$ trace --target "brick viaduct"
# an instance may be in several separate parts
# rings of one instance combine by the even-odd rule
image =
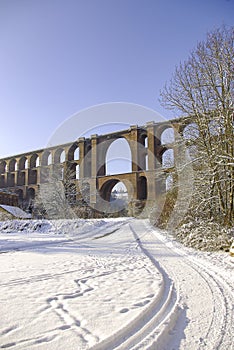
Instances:
[[[133,200],[147,200],[147,202],[154,202],[158,195],[158,191],[164,190],[165,186],[165,180],[169,173],[171,166],[166,165],[164,161],[166,152],[170,151],[174,153],[173,157],[175,158],[178,151],[174,142],[168,142],[164,140],[164,134],[170,130],[176,135],[183,134],[184,129],[191,122],[186,118],[181,118],[157,123],[153,122],[148,122],[145,126],[139,127],[135,125],[126,130],[118,131],[103,135],[92,135],[88,138],[80,138],[73,142],[38,150],[0,159],[0,189],[6,190],[12,192],[17,193],[19,197],[19,202],[29,202],[34,199],[42,184],[48,181],[50,173],[56,170],[60,172],[62,180],[64,171],[69,168],[74,171],[73,181],[77,188],[81,188],[85,184],[89,191],[89,202],[93,207],[98,206],[97,196],[100,195],[104,200],[109,201],[111,191],[116,183],[121,182],[127,187],[129,197]],[[128,144],[131,152],[131,172],[122,174],[106,175],[106,158],[107,152],[111,144],[116,140],[124,137]],[[161,176],[160,181],[157,175],[160,171]]]

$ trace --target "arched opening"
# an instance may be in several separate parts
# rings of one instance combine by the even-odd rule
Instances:
[[[148,137],[146,132],[144,133],[143,133],[140,135],[139,142],[144,148],[148,148]]]
[[[35,168],[39,166],[40,165],[39,162],[39,158],[38,154],[33,154],[30,159],[30,160],[29,164],[30,168]]]
[[[9,163],[9,172],[13,172],[16,171],[17,164],[15,159],[11,159]]]
[[[66,159],[66,155],[64,149],[60,156],[60,163],[64,163]]]
[[[79,148],[80,147],[77,147],[74,152],[74,160],[79,160],[80,158],[80,152],[78,151],[80,151]]]
[[[126,215],[126,208],[128,207],[129,197],[128,185],[122,182],[118,179],[112,179],[107,181],[106,181],[103,185],[100,191],[100,197],[105,201],[100,201],[98,208],[100,210],[106,212],[119,215],[120,212],[122,216],[123,215]]]
[[[51,165],[52,163],[52,156],[51,152],[48,156],[48,165]]]
[[[25,185],[25,173],[24,171],[20,171],[18,174],[17,183],[20,187],[21,186]]]
[[[3,174],[6,172],[6,162],[4,161],[3,160],[0,164],[0,173]]]
[[[51,164],[52,164],[52,156],[50,151],[45,151],[42,155],[41,165],[43,166],[47,166]]]
[[[65,172],[65,176],[69,178],[71,180],[75,180],[76,178],[76,165],[78,164],[74,163],[70,163],[68,167]]]
[[[4,188],[5,186],[5,176],[4,175],[0,175],[0,188]]]
[[[107,151],[106,156],[106,175],[120,174],[124,173],[128,173],[132,171],[132,163],[131,150],[129,145],[125,138],[120,138],[112,142]]]
[[[174,130],[172,127],[169,127],[167,128],[162,132],[161,137],[161,144],[163,145],[167,144],[174,143],[175,139]]]
[[[146,200],[147,198],[147,180],[145,176],[141,176],[139,179],[139,189],[138,187],[139,193],[139,199],[142,200]]]
[[[139,148],[139,169],[144,170],[148,170],[148,138],[146,133],[142,134],[139,141],[141,146]]]
[[[35,199],[35,189],[33,188],[28,188],[27,193],[29,199]]]
[[[75,143],[69,148],[68,153],[68,161],[79,160],[79,148],[77,143]]]
[[[15,174],[13,173],[9,173],[8,175],[8,179],[7,184],[9,187],[14,187],[15,185]]]
[[[116,198],[117,199],[120,199],[126,201],[128,200],[128,191],[126,186],[124,183],[117,179],[112,179],[107,181],[103,184],[103,185],[100,191],[100,194],[101,198],[108,202],[114,202]]]
[[[111,204],[114,204],[117,208],[122,209],[127,207],[128,203],[128,192],[126,187],[124,183],[123,182],[119,182],[113,186],[111,191],[110,194],[110,200]]]
[[[26,163],[27,159],[24,155],[24,157],[20,158],[19,163],[19,170],[25,170],[26,168]]]
[[[148,138],[149,137],[145,136],[144,141],[144,147],[147,148],[148,148]]]
[[[31,184],[37,184],[37,169],[30,169],[28,179],[28,183]]]
[[[170,168],[174,166],[174,153],[173,149],[168,149],[163,153],[162,158],[162,167],[165,168]]]
[[[191,123],[187,125],[183,130],[183,135],[184,139],[189,140],[194,140],[198,138],[199,136],[199,129],[197,124],[195,123]]]
[[[64,150],[60,148],[58,149],[57,149],[54,155],[54,163],[56,164],[65,162],[66,155]]]

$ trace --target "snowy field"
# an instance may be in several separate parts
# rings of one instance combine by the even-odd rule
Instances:
[[[87,349],[100,350],[123,349],[156,349],[161,350],[184,349],[188,350],[205,349],[214,350],[218,349],[227,350],[233,349],[234,318],[234,259],[226,253],[204,253],[184,248],[170,237],[152,228],[147,220],[127,219],[116,219],[61,221],[22,221],[0,222],[0,348],[13,349],[41,349],[45,350],[60,349]]]

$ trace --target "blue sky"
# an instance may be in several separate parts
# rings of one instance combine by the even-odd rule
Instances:
[[[233,26],[234,12],[234,0],[69,0],[0,0],[0,117],[1,124],[0,157],[24,152],[45,147],[56,129],[69,117],[79,111],[94,105],[111,102],[125,102],[139,104],[155,110],[166,118],[171,118],[172,114],[161,107],[158,101],[160,90],[173,73],[176,64],[185,60],[198,41],[205,39],[206,32],[224,24]],[[88,121],[81,117],[79,121],[83,129],[105,122],[101,115],[94,114]],[[119,116],[118,120],[110,115],[107,122],[132,122],[131,118]],[[135,121],[143,124],[148,120],[146,115],[142,115],[142,119]],[[81,135],[77,128],[77,138]]]

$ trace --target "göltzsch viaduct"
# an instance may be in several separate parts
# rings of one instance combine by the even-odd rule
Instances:
[[[49,181],[50,174],[56,170],[62,181],[65,171],[68,169],[72,170],[73,182],[77,189],[77,197],[82,187],[88,188],[88,202],[98,210],[98,196],[108,202],[110,199],[111,190],[118,182],[122,182],[126,186],[130,200],[140,200],[150,202],[154,202],[157,198],[159,192],[165,189],[166,179],[169,175],[172,168],[172,164],[166,164],[167,152],[173,153],[173,159],[176,158],[178,150],[176,144],[172,141],[168,142],[165,136],[169,131],[175,135],[183,135],[184,130],[191,121],[187,118],[181,118],[157,123],[153,122],[148,122],[145,126],[139,127],[135,125],[126,130],[123,130],[103,135],[93,135],[89,138],[80,138],[74,142],[64,144],[8,157],[0,160],[0,191],[6,192],[17,193],[19,200],[19,205],[23,202],[32,202],[41,185]],[[110,175],[106,174],[106,155],[111,144],[115,141],[121,138],[126,139],[131,153],[131,172],[127,173]]]

